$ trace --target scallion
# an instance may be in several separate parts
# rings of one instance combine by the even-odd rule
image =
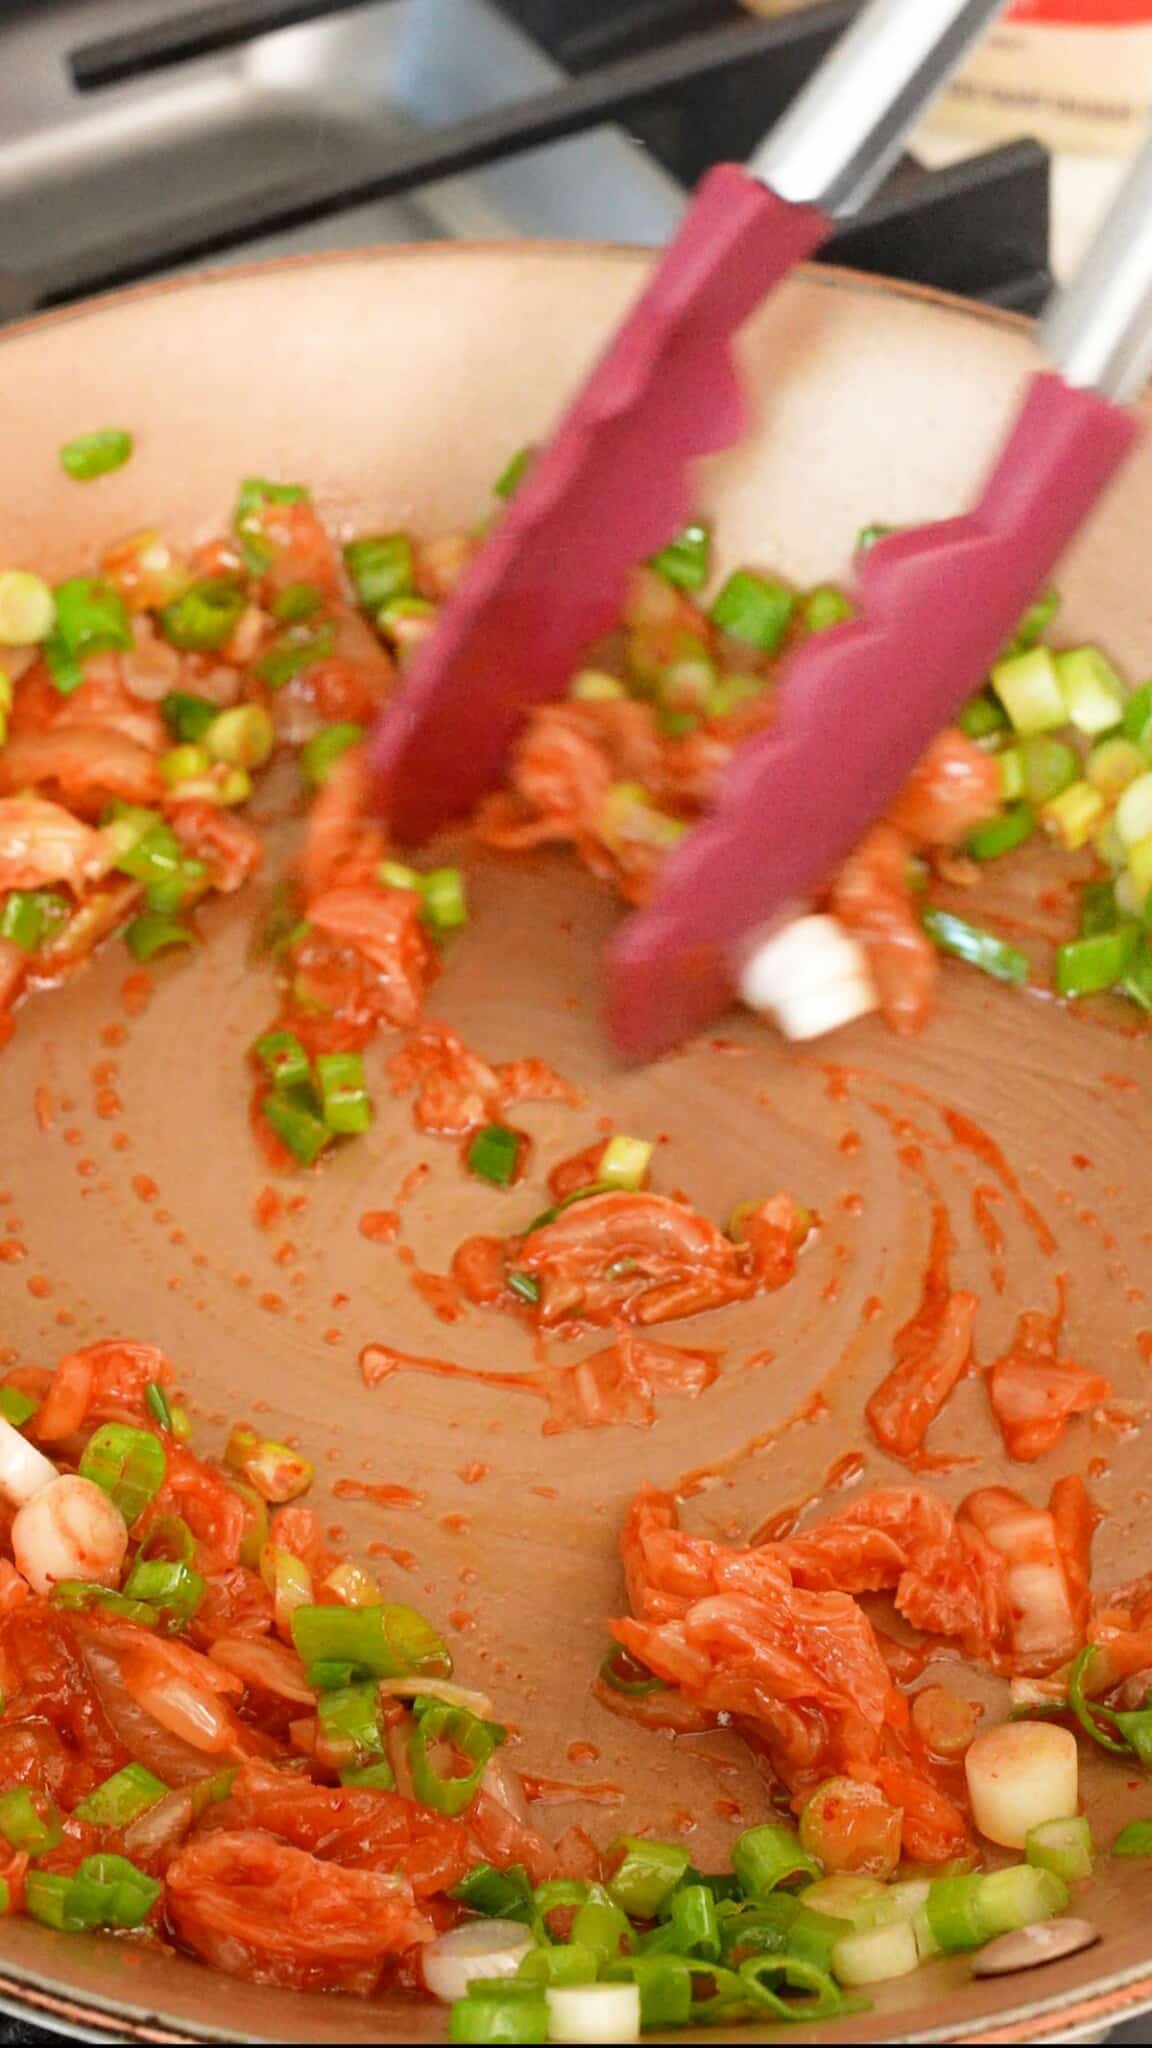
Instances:
[[[415,1720],[409,1739],[408,1755],[414,1795],[421,1804],[447,1816],[456,1816],[473,1802],[486,1768],[504,1734],[501,1729],[464,1709],[436,1700],[415,1700],[414,1707]],[[454,1771],[445,1776],[437,1769],[433,1751],[441,1743],[470,1762],[472,1768],[464,1774]],[[581,1939],[574,1925],[573,1939]]]
[[[244,589],[234,581],[217,577],[195,582],[160,612],[161,631],[170,644],[181,651],[212,652],[224,647],[231,637],[248,603]]]
[[[75,438],[62,446],[59,452],[61,465],[68,476],[77,481],[94,480],[122,468],[130,459],[134,449],[134,438],[130,431],[120,429],[105,429],[85,434]]]
[[[668,582],[681,589],[695,591],[703,587],[709,576],[711,557],[711,530],[705,522],[693,521],[684,526],[663,549],[651,557],[650,567]]]
[[[0,1418],[20,1430],[37,1411],[40,1404],[17,1388],[12,1386],[0,1386]]]
[[[82,664],[88,657],[107,651],[131,651],[135,644],[132,627],[123,598],[112,584],[100,578],[77,577],[60,584],[55,591],[55,627],[45,645],[45,653],[58,691],[68,695],[83,681]]]
[[[275,1087],[279,1089],[290,1089],[308,1085],[312,1078],[310,1061],[303,1045],[295,1034],[286,1029],[265,1034],[255,1042],[252,1050]]]
[[[254,663],[252,673],[271,690],[278,691],[291,681],[331,655],[335,645],[335,629],[329,625],[315,629],[289,628],[275,647]]]
[[[1057,991],[1061,996],[1074,999],[1113,988],[1121,979],[1132,961],[1139,938],[1139,930],[1135,922],[1127,922],[1107,931],[1069,941],[1057,949],[1055,959],[1055,980]]]
[[[156,1381],[150,1381],[146,1387],[145,1393],[146,1403],[150,1412],[161,1428],[169,1432],[172,1430],[172,1415],[166,1395],[160,1383]]]
[[[17,569],[0,570],[0,646],[19,647],[44,643],[52,633],[56,617],[56,605],[51,588],[42,578],[29,571]]]
[[[471,1911],[488,1918],[509,1919],[530,1923],[535,1915],[532,1886],[524,1866],[516,1863],[499,1870],[486,1862],[474,1866],[448,1895]]]
[[[528,445],[519,449],[511,458],[493,485],[493,494],[506,500],[512,497],[530,468],[536,452],[533,446]]]
[[[130,1527],[163,1485],[167,1470],[167,1460],[163,1446],[153,1434],[120,1423],[110,1422],[100,1426],[89,1439],[79,1463],[79,1473],[107,1493]]]
[[[798,1876],[813,1878],[820,1876],[820,1867],[802,1848],[796,1834],[789,1828],[775,1824],[764,1824],[745,1831],[734,1842],[732,1850],[733,1869],[747,1895],[757,1897],[771,1893],[776,1886]]]
[[[440,867],[426,872],[420,879],[423,919],[433,933],[439,935],[462,928],[468,921],[468,905],[463,871],[456,867]]]
[[[362,1054],[350,1052],[319,1054],[314,1065],[320,1096],[323,1121],[328,1130],[337,1135],[356,1135],[370,1129],[374,1118],[373,1106],[367,1088]]]
[[[18,946],[21,950],[32,953],[68,919],[69,909],[66,899],[55,892],[46,890],[13,890],[0,901],[0,938]]]
[[[301,1164],[312,1165],[332,1142],[333,1133],[318,1111],[316,1099],[311,1088],[305,1090],[279,1088],[264,1098],[260,1106],[261,1116],[295,1159]]]
[[[452,1660],[441,1637],[419,1612],[403,1604],[384,1604],[352,1608],[304,1603],[293,1610],[291,1624],[294,1646],[307,1667],[344,1665],[367,1676],[381,1678],[414,1675],[451,1677]]]
[[[1054,656],[1047,647],[1034,647],[998,663],[992,670],[991,682],[1016,732],[1026,735],[1058,730],[1068,722],[1068,712]]]
[[[169,1788],[141,1764],[132,1762],[107,1779],[77,1805],[75,1812],[77,1817],[95,1826],[122,1828],[166,1796]]]
[[[267,506],[307,503],[310,495],[306,487],[293,484],[279,484],[262,478],[248,478],[241,484],[233,519],[233,529],[241,543],[246,565],[253,573],[262,573],[270,567],[275,557],[275,551],[263,530],[261,515]]]
[[[161,701],[160,710],[170,733],[179,742],[199,744],[218,715],[218,707],[208,700],[187,692],[169,692]]]
[[[268,763],[275,746],[275,729],[270,715],[262,705],[248,703],[234,706],[219,713],[204,732],[203,743],[212,762],[236,768],[257,769]]]
[[[469,1171],[495,1185],[508,1186],[515,1180],[524,1144],[523,1135],[511,1128],[497,1124],[489,1124],[477,1132],[469,1144],[466,1155],[466,1164]]]
[[[182,1624],[187,1624],[199,1609],[206,1590],[206,1582],[202,1575],[188,1564],[160,1559],[137,1559],[124,1586],[125,1597],[139,1599],[161,1611],[167,1610],[177,1615]]]
[[[316,584],[305,581],[297,581],[287,585],[273,596],[269,607],[273,616],[279,623],[287,625],[300,624],[313,617],[326,606],[325,593]]]
[[[1129,1823],[1119,1831],[1112,1844],[1111,1854],[1122,1857],[1152,1857],[1152,1821],[1142,1820]]]
[[[317,1710],[319,1731],[327,1751],[341,1763],[359,1766],[367,1759],[383,1756],[385,1747],[378,1714],[378,1693],[375,1683],[363,1682],[326,1692],[319,1698]]]
[[[809,592],[803,602],[803,619],[810,633],[819,633],[856,617],[856,607],[846,594],[834,585],[821,585]]]
[[[63,1839],[64,1832],[62,1817],[52,1801],[40,1794],[35,1802],[27,1786],[18,1785],[0,1794],[0,1834],[10,1846],[35,1858],[58,1846]]]
[[[1027,981],[1028,965],[1026,956],[1017,948],[984,929],[974,926],[962,918],[933,906],[928,906],[921,913],[922,926],[939,950],[971,964],[995,979],[1021,986]]]
[[[1020,802],[1011,806],[1000,815],[977,828],[970,836],[967,843],[967,851],[974,859],[983,860],[998,858],[1025,843],[1033,834],[1035,827],[1035,815],[1029,802]]]
[[[313,788],[320,788],[327,782],[338,760],[350,749],[360,743],[364,736],[364,726],[351,721],[343,721],[324,727],[306,742],[299,755],[300,768],[305,779]]]
[[[27,1877],[25,1905],[29,1916],[61,1931],[87,1931],[105,1928],[132,1928],[141,1925],[161,1895],[162,1885],[120,1855],[98,1855],[86,1858],[71,1877],[56,1873],[32,1872]]]
[[[612,1901],[633,1918],[652,1919],[684,1877],[689,1865],[688,1853],[677,1845],[626,1835],[608,1854],[619,1858],[607,1888]]]
[[[729,576],[713,603],[709,615],[713,624],[721,631],[766,653],[779,651],[796,610],[797,599],[794,592],[782,582],[768,579],[750,570],[740,569]]]
[[[360,537],[344,548],[344,562],[358,601],[364,609],[376,613],[397,597],[411,591],[414,581],[414,552],[410,536],[403,531],[380,535]]]
[[[1025,1841],[1025,1861],[1041,1870],[1052,1872],[1067,1885],[1091,1878],[1094,1862],[1093,1844],[1090,1825],[1086,1817],[1078,1815],[1065,1819],[1058,1819],[1042,1823],[1028,1834]]]
[[[196,944],[196,936],[192,929],[178,920],[158,910],[150,908],[138,914],[124,929],[123,938],[133,958],[142,963],[150,961],[163,951]]]

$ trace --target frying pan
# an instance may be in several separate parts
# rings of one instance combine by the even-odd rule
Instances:
[[[955,1282],[979,1292],[978,1355],[996,1357],[1022,1308],[1050,1308],[1058,1275],[1067,1276],[1067,1352],[1112,1376],[1121,1405],[1110,1422],[1083,1420],[1034,1468],[1005,1468],[978,1378],[964,1383],[932,1433],[932,1450],[967,1461],[932,1478],[950,1497],[1005,1478],[1039,1501],[1060,1471],[1089,1469],[1107,1516],[1097,1541],[1097,1584],[1118,1583],[1152,1564],[1143,1407],[1152,1121],[1144,1031],[1104,1011],[1090,1018],[949,968],[936,1020],[919,1041],[899,1042],[874,1019],[801,1056],[748,1018],[644,1072],[616,1066],[597,1025],[596,961],[617,913],[603,891],[561,854],[513,861],[473,854],[473,922],[453,948],[429,1009],[492,1059],[540,1053],[588,1093],[586,1109],[529,1108],[537,1185],[504,1195],[464,1180],[453,1146],[416,1136],[408,1102],[386,1096],[374,1133],[297,1184],[306,1206],[270,1233],[252,1215],[267,1177],[247,1132],[244,1049],[269,1012],[269,982],[248,954],[260,893],[212,906],[196,956],[154,969],[148,1007],[124,1006],[125,953],[115,944],[65,988],[27,1006],[0,1078],[0,1213],[27,1256],[0,1268],[0,1345],[7,1360],[51,1363],[75,1342],[118,1333],[158,1342],[175,1361],[207,1449],[239,1418],[298,1440],[317,1459],[320,1495],[358,1555],[373,1543],[385,1585],[448,1628],[462,1681],[482,1683],[521,1736],[517,1765],[577,1785],[576,1804],[535,1810],[545,1826],[579,1822],[604,1842],[629,1823],[679,1830],[705,1868],[767,1807],[760,1767],[731,1733],[673,1742],[605,1712],[589,1688],[622,1596],[614,1534],[640,1481],[680,1487],[688,1526],[735,1537],[819,1490],[832,1466],[871,1485],[907,1481],[868,1442],[861,1410],[923,1285],[930,1205],[902,1141],[917,1132],[956,1232]],[[93,563],[103,542],[148,524],[187,541],[219,528],[245,473],[307,480],[336,521],[445,530],[475,521],[510,450],[541,435],[644,277],[645,258],[617,250],[523,245],[373,252],[166,284],[33,322],[0,340],[3,559],[59,576]],[[708,1215],[781,1187],[818,1209],[823,1226],[787,1290],[668,1331],[672,1340],[722,1349],[722,1374],[701,1399],[661,1398],[654,1425],[546,1436],[540,1400],[511,1388],[404,1375],[367,1391],[356,1361],[368,1341],[506,1374],[534,1365],[523,1331],[478,1310],[451,1328],[439,1323],[397,1252],[359,1234],[361,1213],[389,1206],[414,1163],[432,1168],[404,1209],[404,1242],[423,1269],[441,1271],[464,1234],[522,1223],[551,1161],[590,1142],[603,1115],[619,1129],[660,1136],[656,1185],[685,1188]],[[759,418],[746,443],[700,476],[723,562],[760,561],[808,583],[843,570],[858,526],[939,516],[968,500],[1033,364],[1023,324],[940,298],[823,269],[791,284],[746,336]],[[442,2014],[402,1995],[363,2002],[260,1990],[171,1955],[0,1922],[0,2003],[58,2026],[131,2038],[358,2042],[441,2038]],[[1015,2041],[1096,2032],[1152,1999],[1152,1939],[1144,1871],[1107,1859],[1086,1906],[1105,1934],[1098,1949],[1031,1975],[973,1984],[961,1962],[938,1964],[877,1994],[875,2012],[837,2028],[836,2039]],[[1067,638],[1099,638],[1135,677],[1152,655],[1145,554],[1152,525],[1152,460],[1134,463],[1061,574]],[[1022,856],[1001,904],[1041,961],[1067,865]],[[134,428],[138,452],[122,472],[87,488],[62,479],[55,451],[74,433],[120,423]],[[1107,1760],[1086,1759],[1086,1793],[1101,1844],[1152,1800]],[[414,1488],[423,1504],[403,1510],[334,1495],[340,1480]],[[263,798],[273,875],[298,831],[274,787]],[[999,1152],[949,1140],[946,1108],[975,1120]],[[1056,1249],[1043,1249],[1027,1203],[1045,1217]]]

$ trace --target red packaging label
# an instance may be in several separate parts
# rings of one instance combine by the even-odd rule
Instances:
[[[1126,27],[1152,24],[1152,0],[1015,0],[1007,15],[1010,20],[1089,28]]]

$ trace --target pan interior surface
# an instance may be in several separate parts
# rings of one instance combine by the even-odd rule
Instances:
[[[619,914],[606,892],[562,854],[508,859],[467,846],[473,918],[450,950],[426,1011],[493,1061],[539,1054],[584,1094],[581,1109],[543,1104],[516,1113],[534,1142],[526,1182],[502,1195],[462,1175],[456,1146],[423,1136],[383,1078],[389,1038],[370,1054],[380,1112],[373,1135],[279,1191],[303,1198],[270,1231],[255,1216],[268,1175],[248,1132],[246,1049],[269,1015],[271,981],[250,955],[254,922],[299,833],[274,780],[261,797],[269,848],[264,882],[205,913],[205,946],[150,971],[143,1005],[116,944],[65,987],[29,1004],[0,1070],[0,1237],[22,1248],[0,1271],[3,1358],[48,1365],[77,1343],[120,1334],[156,1343],[173,1359],[204,1449],[217,1450],[234,1418],[298,1442],[317,1461],[319,1499],[354,1555],[373,1557],[389,1597],[417,1604],[449,1635],[461,1682],[482,1684],[517,1735],[516,1766],[576,1789],[543,1823],[581,1824],[602,1843],[632,1826],[682,1836],[698,1866],[722,1864],[734,1834],[770,1812],[757,1761],[730,1732],[673,1742],[605,1711],[590,1692],[612,1616],[624,1611],[616,1538],[627,1503],[644,1480],[681,1493],[687,1527],[731,1541],[824,1491],[833,1472],[868,1487],[909,1482],[869,1439],[862,1411],[923,1288],[933,1200],[951,1219],[954,1282],[979,1294],[978,1360],[1003,1352],[1020,1313],[1066,1299],[1065,1352],[1114,1381],[1115,1413],[1073,1423],[1060,1449],[1027,1468],[1006,1467],[978,1375],[962,1384],[931,1437],[946,1468],[925,1479],[955,1501],[979,1484],[1011,1484],[1039,1501],[1062,1472],[1087,1471],[1103,1509],[1094,1576],[1105,1587],[1152,1567],[1145,1428],[1152,1308],[1144,1294],[1152,1181],[1146,1036],[1112,1014],[1091,1018],[950,967],[930,1029],[909,1043],[872,1020],[805,1051],[746,1018],[644,1071],[615,1063],[600,1032],[597,960]],[[92,565],[104,542],[147,525],[189,541],[220,527],[246,474],[308,481],[324,514],[350,530],[405,525],[430,534],[476,521],[510,452],[541,435],[644,277],[644,259],[611,251],[524,247],[388,252],[167,286],[33,324],[0,342],[6,424],[5,559],[58,576]],[[790,284],[745,338],[757,419],[745,444],[701,472],[700,508],[714,519],[721,563],[758,562],[808,584],[844,574],[858,528],[950,514],[972,495],[1033,363],[1023,329],[956,304],[823,271]],[[720,1220],[740,1201],[787,1189],[821,1221],[787,1288],[657,1333],[721,1353],[719,1377],[698,1399],[660,1394],[650,1424],[552,1432],[532,1338],[517,1322],[477,1309],[445,1322],[428,1283],[472,1231],[518,1228],[540,1208],[548,1165],[595,1140],[598,1120],[658,1139],[654,1183]],[[3,1921],[0,2001],[51,2022],[161,2038],[346,2042],[442,2038],[442,2012],[410,1997],[309,1998],[216,1976],[184,1958]],[[1098,2029],[1152,1995],[1152,1956],[1141,1869],[1105,1857],[1083,1909],[1105,1930],[1099,1948],[1022,1978],[972,1983],[962,1963],[939,1964],[877,1992],[874,2011],[838,2025],[835,2038],[1015,2040]],[[1061,573],[1063,637],[1099,641],[1135,677],[1152,656],[1143,557],[1152,520],[1152,464],[1138,457]],[[72,435],[114,422],[132,426],[138,451],[126,469],[83,491],[60,477],[56,449]],[[1152,1804],[1121,1768],[1085,1758],[1086,1800],[1100,1845]],[[1002,909],[1039,934],[1058,870],[1044,854],[1017,863]],[[369,1389],[357,1361],[371,1344],[471,1369],[470,1379],[402,1371]],[[400,1237],[381,1245],[359,1228],[366,1212],[394,1209],[404,1190]],[[382,1484],[410,1490],[404,1507],[356,1496]],[[597,1345],[548,1343],[549,1370]]]

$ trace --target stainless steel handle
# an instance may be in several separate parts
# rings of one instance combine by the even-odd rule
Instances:
[[[871,0],[749,163],[750,172],[787,200],[815,205],[835,216],[848,217],[862,208],[898,158],[908,132],[1003,6],[1005,0]]]
[[[1094,390],[1123,405],[1136,400],[1152,371],[1152,134],[1139,153],[1090,250],[1072,281],[1050,301],[1038,331],[1042,348],[1070,385]]]

